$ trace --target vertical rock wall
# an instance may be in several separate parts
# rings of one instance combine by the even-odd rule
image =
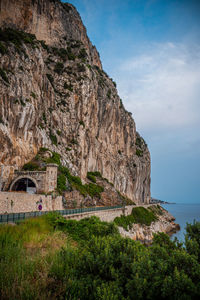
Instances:
[[[85,28],[76,9],[71,4],[64,4],[57,0],[25,0],[0,0],[0,25],[4,33],[7,26],[37,35],[20,37],[21,45],[12,40],[12,33],[6,41],[5,34],[0,41],[6,51],[0,51],[0,148],[0,163],[6,165],[21,166],[35,156],[40,147],[46,147],[61,154],[63,164],[67,165],[74,174],[80,175],[83,181],[88,171],[100,171],[104,177],[114,184],[115,188],[134,201],[140,203],[148,203],[150,199],[150,153],[144,141],[136,131],[135,124],[130,113],[125,110],[117,92],[116,85],[108,75],[103,71],[97,50],[88,39]],[[44,39],[46,43],[38,41]]]

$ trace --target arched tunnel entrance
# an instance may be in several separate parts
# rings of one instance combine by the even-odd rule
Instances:
[[[33,180],[32,180],[29,178],[24,177],[22,178],[21,178],[17,180],[12,184],[11,189],[13,191],[19,191],[26,192],[30,194],[35,194],[37,191],[36,185]]]

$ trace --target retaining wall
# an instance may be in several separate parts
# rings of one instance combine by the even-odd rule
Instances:
[[[111,222],[112,221],[117,217],[119,217],[124,213],[126,216],[131,214],[132,208],[136,206],[127,206],[124,208],[117,208],[108,210],[98,211],[93,211],[84,213],[69,215],[63,216],[67,219],[73,219],[78,220],[89,217],[94,216],[95,216],[99,217],[101,221]]]
[[[62,210],[63,209],[62,200],[62,196],[52,197],[52,195],[48,195],[32,194],[13,192],[0,192],[0,214],[11,213],[27,212],[38,211],[39,209],[39,205],[41,205],[40,207],[42,211]]]

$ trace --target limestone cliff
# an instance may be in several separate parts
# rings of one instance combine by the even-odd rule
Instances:
[[[0,152],[0,164],[20,167],[33,158],[41,147],[46,147],[61,154],[63,164],[70,168],[72,173],[80,176],[84,182],[88,171],[100,171],[103,176],[113,183],[116,189],[137,203],[148,203],[150,199],[150,153],[144,141],[136,131],[135,124],[130,113],[126,111],[118,95],[115,82],[103,71],[98,52],[88,39],[86,30],[76,9],[70,4],[65,4],[57,0],[0,0]]]

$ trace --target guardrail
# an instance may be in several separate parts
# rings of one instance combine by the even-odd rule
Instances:
[[[106,210],[121,208],[124,206],[110,206],[108,207],[90,207],[86,208],[70,209],[61,210],[51,211],[42,211],[28,212],[22,213],[24,212],[19,213],[5,214],[1,214],[0,217],[0,223],[5,223],[14,222],[14,223],[19,220],[22,220],[28,218],[41,216],[47,214],[51,212],[56,212],[62,215],[66,215],[79,214],[87,212],[99,211]]]

